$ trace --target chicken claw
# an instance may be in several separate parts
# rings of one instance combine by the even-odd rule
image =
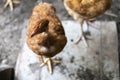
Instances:
[[[59,64],[61,62],[58,60],[52,59],[49,57],[50,58],[46,58],[44,62],[39,66],[42,67],[47,64],[48,66],[48,68],[51,75],[53,72],[53,65],[51,64],[55,63]]]
[[[5,9],[9,4],[9,6],[11,10],[12,12],[13,10],[13,4],[16,3],[14,4],[19,4],[21,2],[18,0],[7,0],[4,6]]]

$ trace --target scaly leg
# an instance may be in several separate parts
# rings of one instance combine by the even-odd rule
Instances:
[[[21,2],[18,0],[7,0],[4,6],[5,8],[9,5],[12,12],[13,10],[13,3],[17,4]]]
[[[39,60],[42,62],[44,62],[44,60],[42,55],[38,55]]]
[[[52,75],[53,71],[53,65],[51,64],[56,63],[60,63],[60,61],[52,59],[50,57],[46,58],[44,62],[39,66],[42,67],[47,64],[48,66],[49,71]]]
[[[80,21],[80,26],[81,24],[80,29],[80,33],[81,35],[76,43],[77,45],[79,43],[81,39],[82,39],[86,47],[88,47],[88,44],[86,40],[85,35],[83,31],[83,24],[84,20]]]

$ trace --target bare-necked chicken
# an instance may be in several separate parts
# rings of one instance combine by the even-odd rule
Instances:
[[[65,46],[67,42],[67,40],[65,34],[64,29],[61,22],[56,15],[55,9],[53,5],[48,3],[39,3],[39,4],[35,6],[32,12],[32,14],[29,20],[29,24],[27,30],[27,36],[26,41],[29,48],[40,57],[42,62],[41,66],[45,65],[46,63],[48,66],[48,68],[50,72],[51,74],[53,70],[52,67],[52,63],[55,62],[60,62],[50,58],[56,55],[57,54],[62,51]]]

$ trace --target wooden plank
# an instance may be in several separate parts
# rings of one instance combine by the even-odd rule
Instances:
[[[6,66],[5,61],[3,61],[0,65],[0,80],[13,80],[14,78],[14,70],[13,66],[7,65]]]
[[[88,40],[89,46],[90,47],[86,48],[82,40],[78,45],[74,44],[74,43],[80,35],[79,27],[79,23],[72,21],[62,21],[68,41],[67,45],[66,46],[62,52],[54,57],[55,58],[60,58],[61,60],[61,64],[57,65],[54,65],[54,73],[51,75],[48,71],[47,66],[41,68],[39,67],[40,63],[40,62],[37,57],[37,55],[32,52],[27,46],[25,42],[22,52],[18,57],[18,58],[16,66],[16,73],[15,71],[16,76],[16,80],[62,80],[60,79],[65,80],[119,80],[118,57],[118,48],[117,44],[118,44],[117,38],[116,23],[114,22],[97,22],[93,23],[100,29],[95,29],[91,27],[89,28],[91,35],[91,40]],[[84,24],[84,31],[86,28],[86,24]]]

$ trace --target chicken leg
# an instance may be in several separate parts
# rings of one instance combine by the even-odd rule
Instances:
[[[88,44],[86,40],[85,35],[83,31],[83,24],[84,20],[81,20],[80,23],[80,32],[81,36],[79,38],[76,43],[77,44],[81,41],[79,40],[83,40],[84,43],[87,48],[88,46]]]
[[[43,62],[44,62],[43,56],[42,55],[38,55],[39,60]]]

